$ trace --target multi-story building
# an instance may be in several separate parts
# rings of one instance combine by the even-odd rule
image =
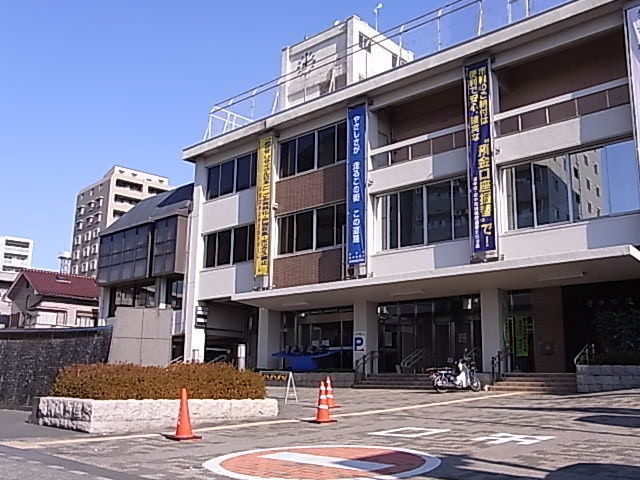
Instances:
[[[168,191],[170,188],[168,178],[119,166],[114,166],[98,181],[81,190],[77,197],[76,204],[72,246],[71,273],[96,277],[97,271],[99,244],[99,234],[103,230],[144,198]]]
[[[33,251],[33,240],[24,238],[9,236],[0,236],[0,272],[17,273],[26,268],[30,268],[31,266]]]
[[[587,342],[608,343],[601,324],[611,315],[640,305],[640,183],[636,137],[638,85],[638,9],[628,10],[614,0],[574,0],[485,33],[468,35],[467,39],[365,78],[345,82],[344,88],[324,91],[255,122],[235,128],[185,149],[183,159],[196,165],[185,311],[185,359],[203,360],[207,351],[241,342],[248,344],[248,365],[269,368],[281,366],[281,359],[272,355],[290,347],[323,349],[332,352],[320,366],[352,368],[367,358],[366,368],[394,373],[410,358],[415,369],[440,366],[473,349],[480,369],[488,372],[498,351],[508,352],[510,368],[524,371],[561,372],[573,369],[573,358]],[[432,17],[445,25],[447,12]],[[454,14],[451,24],[464,25]],[[344,48],[366,49],[367,43]]]
[[[111,325],[113,329],[109,360],[113,362],[130,362],[144,364],[166,365],[170,360],[183,357],[184,329],[182,305],[185,292],[184,274],[186,270],[190,221],[189,217],[193,193],[193,183],[143,200],[101,232],[97,282],[100,287],[100,323]]]

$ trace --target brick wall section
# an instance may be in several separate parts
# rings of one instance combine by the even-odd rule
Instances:
[[[346,197],[346,166],[344,162],[339,164],[302,174],[286,178],[277,182],[275,188],[275,200],[278,205],[277,216],[281,216],[285,214],[308,209],[335,202],[344,202]]]
[[[100,327],[96,328],[74,328],[50,330],[46,329],[0,329],[0,405],[14,408],[28,406],[34,396],[48,396],[60,368],[75,364],[89,364],[107,361],[111,338],[111,327]]]
[[[276,288],[281,288],[320,283],[341,280],[342,258],[342,247],[333,249],[288,256],[274,259],[274,283]]]

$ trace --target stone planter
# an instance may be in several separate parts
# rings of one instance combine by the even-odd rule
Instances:
[[[598,365],[577,365],[577,386],[578,392],[583,393],[617,390],[635,388],[640,388],[640,366],[620,366]]]
[[[179,408],[179,400],[99,400],[57,397],[40,397],[34,399],[29,421],[35,424],[91,433],[114,434],[137,432],[150,432],[171,431],[175,429]],[[256,418],[271,418],[278,416],[278,405],[276,399],[252,400],[213,400],[191,399],[189,404],[192,426],[196,428],[201,425]]]

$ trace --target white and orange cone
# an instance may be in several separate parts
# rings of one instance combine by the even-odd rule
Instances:
[[[330,377],[328,376],[327,375],[325,382],[326,386],[326,390],[327,402],[329,408],[339,408],[339,405],[336,403],[335,398],[333,394],[333,391]]]
[[[316,419],[311,421],[311,423],[316,423],[320,424],[329,423],[333,423],[337,421],[332,419],[331,418],[329,408],[327,401],[326,391],[324,382],[321,380],[319,391],[319,395],[318,402]]]

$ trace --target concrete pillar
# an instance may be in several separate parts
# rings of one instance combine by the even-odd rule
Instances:
[[[485,289],[481,291],[481,317],[482,339],[482,353],[483,359],[482,370],[485,372],[491,372],[491,357],[495,356],[499,350],[503,349],[502,341],[503,319],[505,314],[506,304],[506,295],[504,291],[497,289]]]
[[[363,333],[366,341],[364,352],[354,352],[353,360],[354,362],[354,368],[357,361],[370,352],[378,350],[378,325],[377,306],[376,302],[358,301],[354,303],[354,334]],[[373,372],[371,367],[371,363],[367,362],[366,369],[366,373],[377,373],[378,369],[378,360],[373,361]]]
[[[269,310],[261,307],[258,314],[258,331],[257,354],[257,368],[276,369],[280,367],[280,360],[272,355],[280,350],[280,334],[281,312]]]

